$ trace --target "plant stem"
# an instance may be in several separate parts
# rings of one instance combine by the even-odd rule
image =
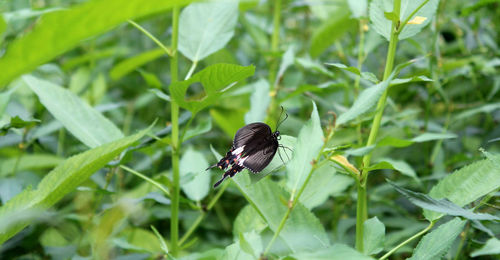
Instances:
[[[144,175],[124,165],[120,165],[120,169],[121,168],[143,179],[150,183],[162,191],[167,197],[171,197],[170,193],[163,185]]]
[[[173,49],[173,47],[172,45],[172,49],[170,49],[167,47],[159,40],[155,37],[148,31],[144,28],[138,24],[131,20],[129,20],[127,21],[131,24],[146,35],[152,40],[161,48],[170,56],[174,56],[174,51],[175,53],[177,48]]]
[[[171,221],[170,225],[171,233],[171,252],[174,257],[177,257],[179,245],[178,246],[179,227],[178,223],[179,211],[180,182],[179,165],[179,121],[178,123],[179,115],[179,107],[176,101],[172,99],[171,102],[171,116],[172,130],[171,134],[172,146],[172,175],[171,198],[172,203],[171,206]],[[172,39],[171,46],[172,56],[170,64],[171,79],[171,83],[178,82],[178,54],[177,50],[178,40],[178,27],[180,8],[177,6],[173,8],[172,19]]]
[[[359,182],[357,204],[357,210],[358,208],[356,224],[356,249],[361,252],[363,248],[363,224],[366,220],[368,216],[367,213],[367,208],[366,185],[369,171],[364,170],[370,166],[371,153],[369,153],[363,157],[362,164],[362,170],[359,177]],[[399,21],[393,21],[392,24],[391,35],[388,50],[383,78],[384,81],[388,79],[391,73],[393,68],[398,38]],[[372,127],[368,138],[366,146],[370,146],[374,144],[377,136],[386,103],[389,88],[387,88],[377,103],[376,112],[372,123]],[[401,0],[395,0],[394,2],[393,11],[396,17],[400,17]]]
[[[288,206],[287,210],[280,223],[271,240],[266,248],[263,253],[264,257],[268,253],[270,249],[279,235],[285,224],[291,212],[298,202],[300,197],[308,183],[311,177],[313,172],[318,168],[318,162],[327,144],[332,137],[334,133],[333,128],[328,134],[324,141],[323,145],[315,159],[315,162],[312,167],[308,174],[306,179],[302,185],[296,196],[293,190],[290,197]]]
[[[380,258],[378,259],[381,260],[388,258],[391,254],[392,254],[402,247],[410,242],[415,239],[429,231],[434,225],[436,223],[433,221],[431,222],[430,222],[428,226],[424,229],[423,230],[404,241],[395,247]]]
[[[271,38],[271,56],[272,54],[269,70],[269,78],[268,80],[271,86],[270,91],[271,100],[270,103],[268,117],[268,122],[271,126],[273,128],[274,121],[269,119],[274,118],[277,111],[278,104],[277,103],[277,96],[279,81],[276,77],[277,77],[278,63],[279,60],[275,57],[279,49],[281,13],[282,0],[274,0],[273,21],[273,32]]]
[[[208,211],[209,211],[213,208],[215,204],[222,195],[223,193],[230,183],[231,182],[225,182],[221,188],[220,188],[216,194],[211,200],[208,205],[205,211],[202,211],[201,213],[195,221],[188,230],[182,237],[179,241],[179,246],[182,246],[189,237],[196,229],[202,221],[206,216]]]

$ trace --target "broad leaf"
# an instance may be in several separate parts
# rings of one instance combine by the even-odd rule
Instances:
[[[47,81],[36,78],[32,76],[24,76],[23,79],[38,96],[41,102],[52,115],[66,127],[73,135],[87,146],[92,148],[122,138],[123,134],[115,125],[101,114],[70,91]]]
[[[183,9],[180,15],[179,22],[179,51],[193,62],[196,62],[221,49],[227,44],[234,34],[234,29],[236,25],[238,16],[238,1],[228,1],[218,2],[215,1],[211,2],[206,2],[194,3]]]
[[[351,177],[337,173],[334,167],[333,162],[328,162],[317,169],[313,172],[310,180],[308,184],[304,190],[299,200],[303,205],[309,209],[314,208],[324,203],[328,198],[328,197],[342,194],[348,187],[354,183],[354,181]]]
[[[0,88],[4,87],[6,83],[18,76],[34,69],[38,66],[51,60],[62,53],[71,49],[78,45],[81,41],[103,33],[128,20],[163,12],[170,9],[174,6],[186,4],[189,0],[166,1],[160,0],[143,1],[141,0],[130,0],[126,1],[118,0],[109,0],[107,1],[90,1],[67,10],[54,12],[43,15],[35,27],[23,36],[10,43],[5,53],[0,60],[0,70],[3,74],[0,78]]]
[[[447,214],[453,216],[459,216],[473,220],[500,220],[500,218],[489,214],[481,213],[475,213],[471,210],[464,209],[450,201],[446,199],[439,199],[441,200],[434,199],[430,196],[422,193],[420,193],[405,189],[396,185],[394,182],[388,181],[395,189],[406,197],[414,204],[424,209]],[[431,218],[427,217],[429,215],[425,215],[429,221],[435,221],[443,215],[430,215],[435,217]]]
[[[311,118],[301,129],[294,149],[294,153],[292,159],[287,165],[287,178],[286,185],[289,190],[293,193],[297,192],[303,184],[311,170],[313,161],[317,158],[323,143],[323,134],[315,102],[313,104],[313,110],[311,114]]]
[[[180,161],[180,170],[181,178],[190,174],[195,174],[192,180],[188,182],[181,185],[182,189],[189,199],[196,201],[200,201],[208,194],[210,186],[210,174],[205,170],[209,165],[202,153],[201,153],[190,148],[185,151]]]
[[[364,222],[363,245],[363,251],[365,255],[369,255],[376,254],[382,251],[384,247],[385,235],[385,227],[383,223],[379,221],[377,217],[374,217],[369,219]]]
[[[485,255],[500,255],[500,240],[496,239],[498,238],[492,237],[494,238],[490,238],[483,247],[471,253],[470,257],[475,257]]]
[[[272,231],[275,232],[287,210],[287,206],[281,201],[289,199],[290,195],[279,186],[269,179],[264,179],[257,183],[251,184],[248,174],[240,173],[232,178],[244,196],[269,226]],[[279,236],[290,249],[293,252],[312,251],[327,247],[329,243],[327,235],[323,227],[317,218],[299,202],[294,208],[281,231]]]
[[[366,0],[348,0],[347,2],[349,6],[349,8],[351,12],[353,17],[357,18],[366,17],[367,15],[368,5],[368,1]]]
[[[445,198],[457,205],[462,207],[478,199],[483,196],[500,188],[500,167],[498,166],[500,162],[500,155],[495,155],[490,158],[478,161],[462,168],[447,176],[436,184],[428,194],[433,198],[438,199]],[[424,214],[427,219],[437,219],[440,214],[435,212],[424,211]]]
[[[401,6],[399,19],[395,17],[397,19],[402,23],[422,4],[427,1],[425,5],[410,18],[409,23],[404,26],[404,28],[398,37],[400,40],[411,37],[421,31],[431,20],[436,12],[439,0],[401,0]],[[392,21],[388,19],[386,14],[391,14],[394,6],[393,0],[375,0],[370,3],[370,20],[376,32],[385,37],[389,42],[391,33]],[[420,21],[412,20],[417,17],[421,17]]]
[[[225,248],[224,253],[221,258],[217,259],[231,260],[235,259],[250,260],[258,259],[263,250],[262,240],[260,236],[254,231],[243,234],[240,235],[238,240],[234,243]]]
[[[226,90],[238,82],[254,74],[255,68],[254,66],[246,66],[246,67],[230,64],[214,64],[193,75],[190,79],[183,81],[175,82],[169,86],[171,97],[177,101],[179,105],[195,114],[204,108],[216,102],[219,96]],[[186,94],[189,87],[193,84],[198,82],[202,84],[204,91],[204,97],[193,99],[192,98],[186,99]]]
[[[92,149],[67,159],[46,175],[38,185],[36,190],[27,189],[10,200],[0,208],[0,222],[10,218],[14,215],[34,212],[47,209],[53,205],[87,179],[98,170],[105,166],[108,162],[112,160],[128,147],[132,145],[142,137],[150,130],[151,127],[138,133]],[[27,226],[33,220],[20,218],[18,221],[0,229],[0,244],[1,244]]]
[[[287,51],[283,54],[279,69],[275,80],[274,85],[276,86],[282,78],[286,70],[294,63],[295,55],[294,46],[292,45],[288,47]]]
[[[417,246],[413,253],[412,257],[407,260],[417,260],[440,259],[445,254],[462,230],[466,222],[459,219],[459,218],[455,218],[440,226],[434,230],[430,233],[424,236]]]

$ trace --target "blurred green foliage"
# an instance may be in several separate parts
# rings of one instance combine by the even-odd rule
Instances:
[[[499,255],[500,186],[500,49],[500,2],[495,0],[460,1],[452,0],[252,0],[203,2],[197,1],[127,0],[9,0],[0,2],[0,259],[312,259],[467,259],[478,256],[493,259]],[[244,170],[215,189],[211,188],[222,172],[218,169],[204,171],[230,149],[233,136],[239,128],[254,121],[266,122],[275,130],[281,105],[289,116],[279,127],[284,147],[265,170],[256,174]],[[180,107],[179,119],[171,117],[172,107]],[[180,189],[179,208],[172,201],[177,199],[175,191]],[[179,219],[178,229],[169,222],[174,217]],[[179,81],[171,82],[176,69]],[[178,40],[171,38],[178,28]],[[180,180],[173,178],[177,168]]]

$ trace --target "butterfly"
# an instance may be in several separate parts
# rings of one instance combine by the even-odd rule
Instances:
[[[222,170],[226,170],[230,166],[232,167],[225,172],[220,180],[215,183],[213,187],[215,188],[219,185],[228,177],[232,177],[239,172],[246,168],[254,173],[257,173],[263,170],[271,162],[280,146],[278,140],[280,140],[280,131],[272,131],[269,125],[260,122],[256,122],[247,125],[241,128],[236,132],[231,149],[227,153],[218,163],[207,168],[206,170],[216,167]],[[289,116],[287,114],[285,118],[282,122]]]

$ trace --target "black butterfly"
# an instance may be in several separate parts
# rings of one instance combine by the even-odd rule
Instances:
[[[232,167],[224,173],[222,178],[214,184],[214,188],[221,184],[227,177],[232,177],[237,173],[246,168],[255,173],[262,171],[271,161],[275,155],[278,148],[281,146],[278,141],[280,138],[280,132],[278,131],[272,132],[271,128],[265,123],[258,122],[249,124],[239,129],[235,135],[232,147],[222,159],[216,164],[211,166],[206,170],[216,167],[224,170],[230,166]],[[282,122],[289,116],[287,114],[285,118]]]

